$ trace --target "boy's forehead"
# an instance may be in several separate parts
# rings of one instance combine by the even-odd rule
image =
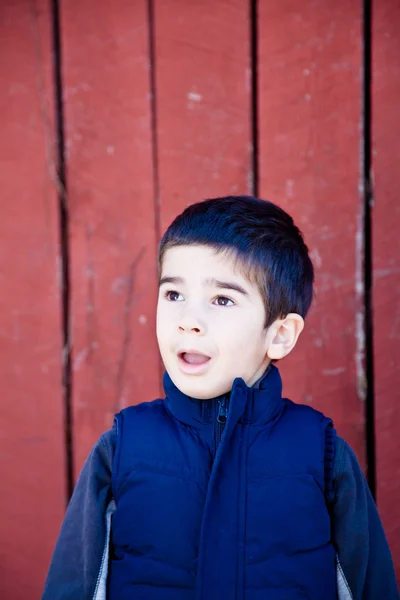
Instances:
[[[235,254],[233,250],[227,249],[215,249],[204,245],[181,245],[168,248],[165,252],[161,266],[161,276],[168,276],[177,277],[182,276],[182,271],[189,272],[193,276],[197,276],[202,277],[205,268],[210,277],[214,274],[222,271],[226,275],[242,278],[251,284],[254,283],[250,276],[249,269]]]
[[[183,268],[188,265],[198,270],[201,265],[213,265],[225,268],[234,272],[238,271],[237,262],[232,255],[226,250],[217,250],[204,245],[178,245],[167,249],[163,257],[162,265],[163,269],[168,268]],[[194,259],[197,262],[193,263]]]

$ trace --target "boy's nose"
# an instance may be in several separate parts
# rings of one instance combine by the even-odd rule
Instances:
[[[196,334],[201,335],[205,333],[205,324],[200,321],[200,320],[188,315],[180,319],[178,326],[179,332],[191,332]]]
[[[202,331],[200,327],[185,327],[180,325],[179,328],[179,330],[183,332],[187,332],[191,331],[195,333],[200,334],[202,333]]]

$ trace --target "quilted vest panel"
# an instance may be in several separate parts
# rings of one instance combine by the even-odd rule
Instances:
[[[226,426],[217,454],[209,441],[214,427],[212,422],[198,428],[183,423],[172,415],[164,401],[159,400],[124,409],[117,417],[118,439],[113,469],[113,491],[117,507],[112,519],[112,546],[107,596],[111,600],[275,600],[336,600],[335,554],[330,542],[330,521],[324,498],[324,461],[325,433],[330,421],[313,409],[284,400],[277,414],[268,423],[254,424],[244,416]],[[252,389],[237,385],[236,393],[245,404]]]

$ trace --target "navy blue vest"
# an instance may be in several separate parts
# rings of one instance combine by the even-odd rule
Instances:
[[[331,421],[310,407],[296,404],[281,397],[281,381],[278,369],[272,365],[257,389],[247,387],[242,379],[236,379],[230,394],[213,400],[201,401],[187,397],[178,390],[166,373],[164,380],[166,399],[127,408],[117,415],[117,444],[113,466],[112,485],[117,508],[112,519],[111,552],[107,599],[119,600],[336,600],[335,553],[330,541],[330,520],[325,500],[325,463],[326,431]]]

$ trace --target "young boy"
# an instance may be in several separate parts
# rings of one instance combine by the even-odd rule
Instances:
[[[273,362],[282,359],[293,349],[302,330],[313,295],[313,267],[303,238],[290,216],[274,204],[250,197],[225,197],[192,205],[176,218],[163,237],[159,251],[159,296],[157,310],[157,337],[166,372],[164,379],[165,399],[130,407],[117,414],[113,429],[102,435],[87,459],[74,491],[52,560],[42,600],[296,600],[302,598],[312,600],[395,600],[398,596],[391,557],[377,511],[354,453],[335,433],[331,421],[313,409],[282,398],[280,374]]]

